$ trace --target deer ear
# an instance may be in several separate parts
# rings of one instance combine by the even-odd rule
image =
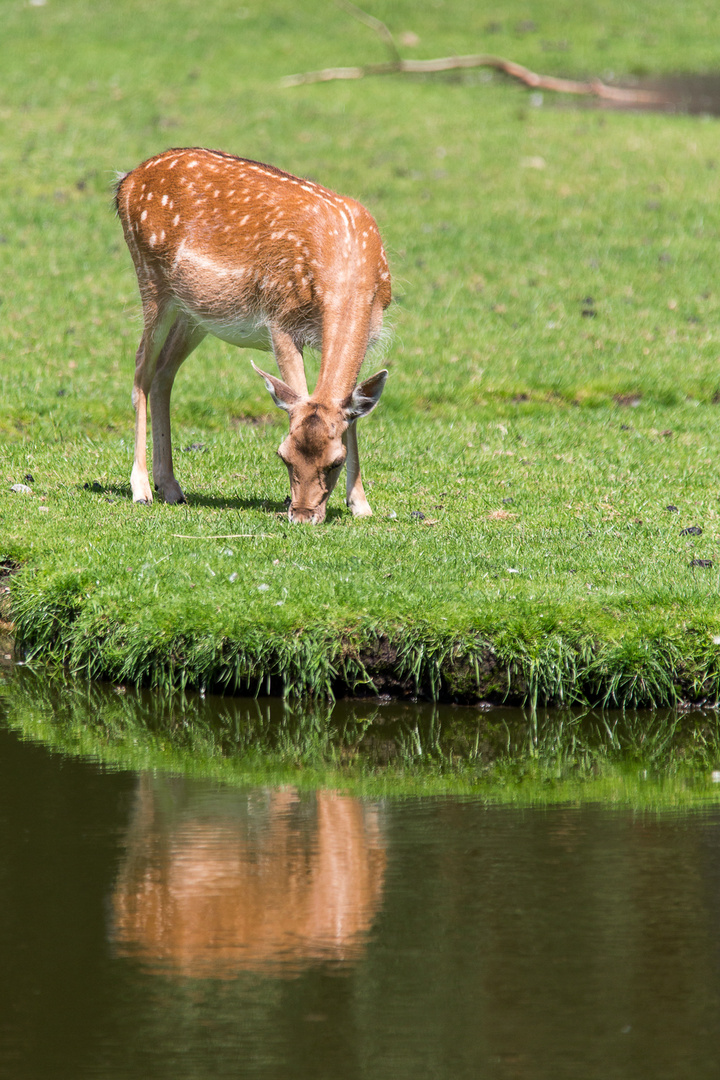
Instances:
[[[251,361],[252,367],[256,372],[264,381],[267,389],[276,405],[288,412],[300,399],[298,394],[294,391],[283,381],[261,370]]]
[[[383,391],[388,374],[387,370],[383,369],[357,386],[343,403],[343,408],[346,418],[350,422],[367,415],[375,408]]]

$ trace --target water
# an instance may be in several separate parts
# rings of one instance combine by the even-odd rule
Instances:
[[[424,1078],[695,1080],[718,1076],[720,1039],[720,811],[641,813],[589,804],[531,808],[488,806],[473,798],[358,799],[332,791],[299,791],[291,785],[245,788],[145,771],[117,770],[52,752],[0,725],[0,1076],[9,1080],[259,1078]]]

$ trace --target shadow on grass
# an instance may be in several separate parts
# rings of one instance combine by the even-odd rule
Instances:
[[[186,493],[186,501],[188,506],[212,509],[232,509],[248,511],[252,510],[271,514],[276,513],[281,513],[285,516],[287,508],[286,503],[275,500],[250,496],[246,497],[223,497],[192,493]]]
[[[214,509],[234,509],[242,511],[254,511],[280,517],[286,521],[289,504],[289,496],[282,502],[270,499],[263,499],[250,497],[225,499],[218,497],[186,493],[187,505],[191,507]],[[326,522],[328,523],[344,516],[346,512],[344,507],[333,507],[327,509]]]
[[[289,502],[289,496],[282,501],[256,497],[224,497],[186,492],[186,505],[192,508],[201,508],[219,510],[255,511],[286,519]],[[86,492],[103,496],[109,501],[119,501],[132,502],[132,491],[129,484],[110,484],[104,485],[99,482],[76,485],[76,490],[81,494]],[[345,509],[342,507],[328,508],[326,522],[337,520],[345,515]],[[146,504],[138,503],[138,507],[147,508]],[[157,496],[158,503],[163,503],[162,497]]]
[[[231,509],[248,511],[252,510],[273,513],[285,513],[288,503],[256,497],[227,497],[206,495],[189,492],[186,496],[185,505],[192,507],[215,509]],[[98,481],[75,486],[78,492],[102,495],[111,500],[132,502],[132,491],[129,484],[102,484]],[[161,496],[155,495],[156,500],[160,505],[164,502]],[[145,508],[147,504],[137,503],[138,507]]]

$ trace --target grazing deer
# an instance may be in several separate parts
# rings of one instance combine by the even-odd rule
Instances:
[[[375,220],[359,203],[269,166],[207,149],[174,149],[155,156],[118,180],[115,202],[136,271],[143,307],[144,328],[136,359],[133,399],[136,414],[135,455],[130,484],[135,503],[153,502],[146,461],[147,403],[149,395],[153,438],[153,480],[156,488],[168,504],[186,501],[173,472],[169,405],[173,382],[180,366],[208,333],[239,346],[273,351],[283,380],[256,368],[275,403],[289,414],[289,432],[277,452],[288,468],[292,494],[289,521],[320,523],[343,464],[347,463],[347,503],[355,516],[371,515],[360,474],[355,422],[376,407],[388,373],[384,369],[357,386],[357,377],[369,343],[377,338],[391,294],[389,269]],[[305,344],[321,348],[320,372],[314,392],[309,394],[302,357]]]

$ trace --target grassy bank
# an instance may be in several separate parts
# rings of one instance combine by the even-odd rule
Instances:
[[[333,7],[162,3],[17,7],[6,15],[0,95],[0,265],[0,562],[10,569],[13,633],[28,653],[61,660],[82,675],[151,684],[331,692],[362,690],[461,698],[597,699],[628,705],[717,697],[720,651],[718,409],[718,120],[696,117],[606,113],[557,103],[480,72],[450,77],[369,80],[282,90],[278,80],[296,71],[383,59],[382,45],[370,31]],[[274,455],[286,422],[250,369],[250,354],[207,340],[180,373],[174,396],[176,470],[189,504],[140,510],[130,502],[132,419],[129,397],[139,326],[135,281],[109,197],[112,176],[168,145],[211,145],[279,165],[361,199],[377,217],[394,279],[393,342],[364,369],[388,365],[391,375],[380,406],[359,430],[373,520],[353,521],[337,496],[322,529],[292,528],[282,514],[287,480]],[[540,2],[494,7],[388,4],[372,10],[396,31],[417,34],[411,56],[493,51],[553,74],[658,73],[709,68],[720,17],[709,4],[605,6],[592,16]]]

